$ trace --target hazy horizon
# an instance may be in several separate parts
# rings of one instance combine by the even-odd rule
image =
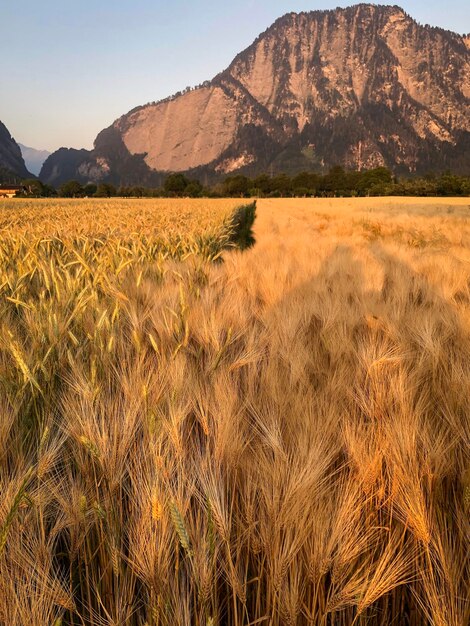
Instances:
[[[212,0],[190,3],[184,0],[176,0],[171,4],[141,0],[114,2],[103,0],[98,7],[90,0],[83,0],[79,11],[56,0],[45,0],[41,5],[25,0],[20,23],[12,3],[1,11],[5,23],[19,23],[16,28],[6,29],[0,42],[2,57],[12,59],[16,70],[9,75],[8,89],[3,91],[0,118],[18,142],[36,149],[53,151],[60,147],[91,148],[97,133],[135,106],[166,97],[178,91],[211,78],[228,65],[236,54],[245,48],[276,19],[287,12],[329,9],[338,7],[338,1],[265,1],[241,0],[234,6],[223,6]],[[470,31],[470,9],[466,0],[430,4],[420,0],[397,3],[416,20],[463,34]],[[341,7],[358,3],[342,2]],[[389,5],[395,2],[374,3]]]

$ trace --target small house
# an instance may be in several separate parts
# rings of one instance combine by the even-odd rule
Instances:
[[[23,191],[23,187],[21,186],[14,185],[10,184],[0,184],[0,199],[3,198],[11,198],[15,197],[17,193]]]

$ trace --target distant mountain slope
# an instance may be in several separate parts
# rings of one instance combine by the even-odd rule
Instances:
[[[0,120],[0,182],[18,182],[22,179],[31,176],[26,166],[19,146],[12,137],[5,125]]]
[[[76,157],[75,177],[81,180],[105,180],[125,184],[156,182],[169,171],[183,171],[212,177],[238,171],[251,174],[268,169],[292,172],[314,167],[319,168],[337,164],[357,168],[385,165],[400,173],[451,168],[459,172],[470,168],[470,48],[468,39],[448,31],[418,24],[399,7],[361,4],[349,8],[286,15],[278,20],[212,81],[161,102],[138,107],[119,119],[96,138],[94,150]],[[40,174],[48,182],[55,184],[65,179],[65,161],[70,164],[70,155],[54,153]]]
[[[43,164],[48,157],[51,153],[46,150],[38,150],[34,148],[28,147],[20,143],[19,144],[27,169],[36,176],[39,174]]]

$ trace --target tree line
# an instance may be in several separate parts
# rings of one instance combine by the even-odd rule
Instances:
[[[293,176],[281,173],[272,176],[261,174],[255,177],[249,177],[241,174],[229,176],[222,181],[206,187],[198,180],[192,179],[181,173],[171,174],[167,176],[162,187],[152,188],[140,186],[123,186],[117,187],[109,183],[89,183],[84,185],[74,180],[68,181],[56,189],[36,179],[23,181],[24,195],[32,197],[48,197],[55,196],[71,198],[90,197],[106,198],[113,197],[191,197],[195,198],[206,197],[263,197],[267,198],[284,197],[349,197],[382,196],[470,196],[470,176],[458,176],[448,172],[439,175],[431,174],[421,177],[397,178],[391,171],[384,167],[360,171],[349,171],[337,166],[330,169],[328,173],[302,172]]]

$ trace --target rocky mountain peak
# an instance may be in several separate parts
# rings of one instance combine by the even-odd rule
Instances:
[[[4,124],[0,120],[0,182],[19,182],[20,180],[31,176],[26,167],[20,147],[13,138]]]
[[[68,164],[77,159],[77,175],[84,180],[112,180],[119,183],[158,183],[167,172],[181,171],[212,177],[238,171],[252,174],[266,169],[293,172],[302,169],[319,169],[336,164],[356,168],[387,165],[399,173],[451,168],[457,171],[467,168],[470,160],[470,61],[469,38],[442,29],[420,25],[398,6],[359,4],[347,8],[286,14],[277,20],[213,80],[163,101],[140,107],[123,116],[96,139],[95,149],[82,160],[83,155],[67,154]],[[61,175],[60,161],[54,154],[44,166],[42,176],[54,184]]]

